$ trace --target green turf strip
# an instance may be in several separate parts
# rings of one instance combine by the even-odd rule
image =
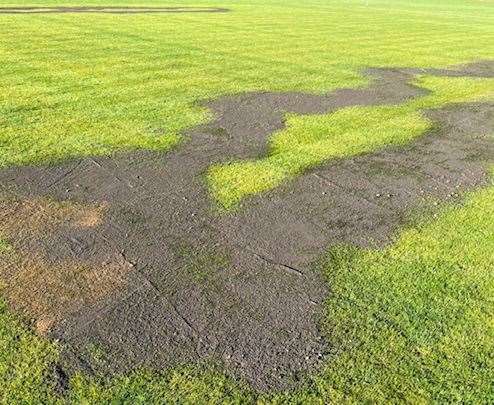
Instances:
[[[259,160],[240,161],[214,166],[208,172],[208,183],[213,195],[223,209],[233,209],[244,197],[274,188],[284,181],[291,178],[312,167],[332,158],[339,158],[361,154],[388,145],[404,144],[423,134],[432,125],[419,111],[423,109],[434,108],[450,103],[494,99],[494,80],[489,79],[422,77],[417,84],[432,91],[430,95],[397,106],[367,107],[352,107],[343,109],[331,114],[307,116],[288,115],[287,128],[272,135],[268,156]]]

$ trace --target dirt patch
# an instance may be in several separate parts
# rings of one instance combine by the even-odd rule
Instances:
[[[8,235],[15,235],[19,240],[19,235],[22,239],[27,238],[34,232],[39,235],[41,233],[45,233],[49,234],[62,224],[73,227],[91,228],[100,225],[104,218],[107,206],[106,202],[90,205],[86,205],[67,203],[62,203],[52,200],[41,198],[35,198],[21,201],[5,197],[0,199],[0,219],[2,230]]]
[[[131,267],[120,255],[109,255],[106,260],[92,260],[92,255],[83,253],[90,247],[77,236],[78,233],[91,232],[94,227],[101,223],[103,207],[79,206],[68,203],[62,204],[38,198],[24,201],[6,200],[0,201],[0,231],[11,242],[13,250],[0,256],[0,283],[1,293],[11,307],[32,321],[35,329],[41,334],[47,334],[55,324],[65,319],[73,313],[87,308],[110,295],[114,291],[124,288],[128,279],[127,274]],[[66,232],[71,235],[62,245],[55,236],[59,232]],[[51,255],[50,251],[58,250],[57,255]],[[87,258],[81,259],[84,254]]]
[[[228,10],[230,9],[214,7],[127,7],[105,6],[90,6],[85,7],[0,7],[0,14],[30,14],[53,13],[102,13],[125,14],[152,13],[218,13],[230,11]]]
[[[488,184],[486,166],[493,163],[493,103],[464,104],[427,112],[438,128],[405,147],[387,148],[361,156],[331,162],[265,194],[248,199],[237,213],[219,214],[213,208],[204,180],[204,173],[211,165],[233,159],[258,157],[265,153],[268,135],[282,127],[285,112],[304,114],[326,113],[347,106],[399,103],[426,92],[410,84],[416,72],[408,69],[374,69],[368,71],[375,79],[368,89],[339,90],[324,96],[296,93],[255,93],[229,97],[205,104],[215,112],[218,119],[187,132],[187,141],[174,151],[164,154],[144,150],[110,157],[77,159],[58,166],[9,168],[0,171],[0,186],[19,199],[47,198],[91,206],[106,204],[104,219],[91,228],[72,227],[57,223],[46,237],[34,229],[28,232],[32,242],[28,254],[43,253],[44,260],[56,269],[68,261],[102,263],[110,257],[120,257],[128,266],[124,288],[117,284],[105,298],[72,312],[50,326],[50,335],[62,341],[65,372],[78,368],[109,374],[124,372],[142,366],[161,368],[182,362],[212,359],[222,362],[231,373],[244,378],[260,390],[283,388],[297,383],[307,371],[317,368],[331,347],[318,328],[324,299],[328,296],[328,285],[312,265],[329,246],[344,243],[366,246],[387,244],[399,228],[408,222],[416,211],[438,209],[434,202],[460,199],[464,192]],[[420,74],[493,76],[493,64],[486,62],[451,70],[420,70]],[[75,236],[85,249],[74,251],[66,247]],[[25,281],[22,288],[30,288],[32,282]]]

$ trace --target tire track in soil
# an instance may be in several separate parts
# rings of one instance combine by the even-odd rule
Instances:
[[[93,226],[75,226],[71,217],[59,223],[50,219],[25,231],[30,237],[16,238],[17,231],[2,228],[22,256],[35,257],[51,266],[68,260],[88,264],[92,275],[99,265],[119,263],[125,267],[126,287],[105,288],[99,285],[98,291],[109,291],[103,299],[80,299],[76,309],[66,305],[52,306],[48,335],[61,341],[64,374],[78,369],[110,375],[143,366],[160,369],[179,363],[213,359],[222,363],[228,372],[249,382],[257,390],[283,389],[297,384],[306,372],[316,369],[331,350],[331,342],[326,342],[318,325],[329,290],[325,279],[311,266],[330,246],[347,243],[362,246],[382,246],[391,241],[395,232],[410,221],[413,213],[437,210],[429,199],[460,201],[464,192],[488,185],[487,165],[494,163],[493,123],[494,103],[463,104],[425,112],[439,127],[404,147],[389,147],[356,157],[331,161],[271,191],[248,199],[236,213],[220,214],[214,210],[203,177],[210,164],[263,156],[269,134],[283,127],[284,113],[325,114],[347,106],[397,104],[427,92],[410,84],[415,74],[494,77],[494,63],[482,62],[451,70],[425,69],[368,69],[374,80],[367,89],[341,89],[323,96],[299,93],[250,93],[222,98],[205,104],[216,113],[216,120],[185,132],[186,141],[167,154],[140,150],[108,157],[83,158],[52,166],[0,169],[0,189],[18,202],[40,200],[94,207],[105,207],[103,217],[86,222]],[[45,266],[46,291],[37,286],[38,293],[32,301],[66,295],[63,283],[51,288],[49,266]],[[25,210],[11,210],[4,204],[2,211],[20,223],[27,223]],[[2,281],[8,286],[19,282],[11,270]],[[99,284],[113,283],[106,271]],[[17,304],[6,290],[5,296],[15,309]],[[73,279],[85,282],[79,271]],[[3,259],[2,268],[10,265]]]

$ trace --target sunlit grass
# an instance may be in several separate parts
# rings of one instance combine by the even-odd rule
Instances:
[[[315,400],[366,403],[398,402],[417,403],[490,403],[494,398],[493,374],[494,370],[494,325],[492,319],[494,308],[494,202],[494,186],[469,196],[465,206],[449,208],[434,222],[415,227],[404,232],[394,245],[384,250],[362,250],[350,247],[335,248],[328,255],[323,268],[331,287],[331,295],[327,302],[324,328],[336,352],[328,361],[326,368],[304,389],[295,394],[282,394],[278,398],[291,402]]]
[[[259,160],[235,162],[210,168],[208,179],[214,197],[225,208],[232,208],[246,196],[274,188],[284,181],[328,159],[360,154],[375,149],[380,146],[407,142],[423,133],[430,125],[418,112],[404,112],[402,108],[388,107],[354,107],[342,110],[330,115],[305,117],[289,116],[287,120],[287,130],[275,134],[272,140],[269,155],[265,158]]]
[[[92,14],[1,15],[0,41],[0,166],[47,162],[87,155],[107,154],[117,150],[142,148],[166,150],[176,145],[182,131],[209,118],[208,113],[196,106],[197,101],[227,94],[258,90],[298,90],[322,93],[335,88],[363,85],[366,81],[359,72],[367,66],[442,66],[488,58],[494,56],[494,7],[487,3],[460,1],[419,2],[361,1],[269,1],[250,0],[214,3],[232,9],[231,13],[209,14],[178,14],[108,15]],[[209,1],[172,0],[168,4],[212,5]],[[164,5],[157,1],[132,1],[132,5]],[[61,4],[52,0],[30,2],[44,5]],[[101,0],[78,3],[111,5]],[[126,1],[114,1],[112,5],[125,5]],[[13,5],[11,1],[1,0],[0,4]]]
[[[333,250],[325,271],[332,289],[332,297],[328,300],[326,328],[331,342],[338,348],[338,353],[318,381],[328,387],[332,387],[339,396],[361,401],[383,401],[390,398],[401,398],[411,402],[421,401],[489,403],[494,399],[494,387],[491,382],[494,371],[494,326],[492,319],[494,308],[494,204],[494,187],[470,197],[465,207],[449,209],[438,221],[404,232],[394,246],[383,251],[360,251],[350,248]]]
[[[8,311],[4,303],[0,300],[0,403],[8,404],[25,403],[38,403],[45,401],[54,402],[55,398],[54,386],[47,379],[52,364],[57,358],[57,350],[54,345],[43,339],[38,338],[22,323]]]

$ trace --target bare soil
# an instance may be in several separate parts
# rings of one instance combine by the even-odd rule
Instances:
[[[61,7],[56,6],[54,7],[0,7],[0,14],[27,14],[58,13],[102,13],[125,14],[150,13],[208,13],[227,12],[229,9],[216,7],[124,7],[109,6]]]
[[[331,161],[272,191],[247,199],[237,211],[225,214],[216,210],[206,187],[203,173],[214,163],[264,156],[269,135],[284,126],[284,113],[323,114],[348,106],[394,104],[425,94],[425,90],[409,84],[418,72],[437,75],[493,77],[494,63],[484,62],[448,70],[426,69],[371,69],[366,72],[375,79],[367,89],[341,89],[323,96],[299,93],[255,93],[236,95],[205,103],[217,115],[215,120],[185,132],[185,141],[171,153],[136,151],[108,157],[83,158],[52,166],[0,169],[0,190],[3,194],[1,232],[9,238],[19,256],[0,255],[0,282],[6,286],[3,294],[11,305],[34,320],[41,332],[59,340],[63,350],[60,368],[65,376],[79,369],[110,376],[144,366],[159,369],[179,363],[212,360],[223,364],[229,372],[248,381],[255,389],[267,390],[291,387],[303,378],[304,374],[317,368],[332,349],[319,328],[324,302],[329,296],[331,287],[313,266],[325,251],[334,245],[383,246],[391,241],[398,230],[422,214],[432,215],[440,202],[461,201],[463,193],[489,184],[487,166],[494,164],[494,103],[460,104],[424,113],[436,124],[434,129],[405,147],[389,147],[356,157]],[[33,220],[41,206],[46,212],[44,219]],[[53,210],[53,204],[62,204],[61,211]]]

